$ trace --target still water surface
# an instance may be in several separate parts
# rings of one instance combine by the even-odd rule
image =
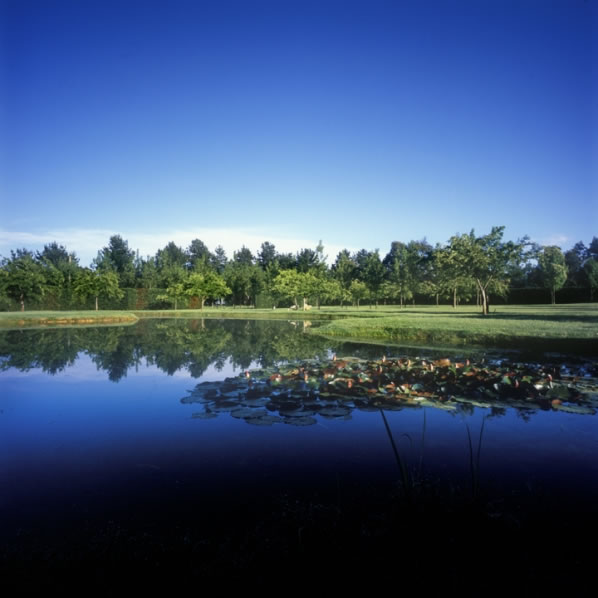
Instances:
[[[256,426],[224,409],[206,419],[190,397],[197,384],[243,375],[244,371],[304,360],[328,360],[333,353],[368,358],[411,355],[446,356],[446,352],[337,342],[304,333],[303,324],[278,321],[154,320],[118,327],[0,332],[0,489],[0,509],[3,551],[12,567],[28,567],[35,561],[51,577],[75,560],[80,564],[105,559],[107,551],[121,559],[147,550],[158,563],[156,552],[200,555],[205,565],[199,574],[245,571],[273,553],[303,554],[310,530],[315,544],[321,545],[320,533],[342,545],[349,535],[357,548],[377,537],[384,543],[405,500],[400,471],[379,409],[354,409],[342,417],[314,416],[315,424]],[[383,411],[418,499],[404,507],[429,520],[427,512],[442,513],[442,523],[456,512],[480,512],[485,521],[499,521],[518,530],[536,515],[547,522],[575,516],[575,526],[595,527],[594,506],[598,497],[598,436],[595,416],[540,410],[526,412],[465,406],[452,412],[426,407]],[[472,357],[462,350],[451,357]],[[534,556],[528,566],[537,567]],[[253,557],[246,556],[249,543]]]

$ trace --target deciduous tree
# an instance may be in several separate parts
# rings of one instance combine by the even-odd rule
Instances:
[[[124,293],[119,287],[119,280],[115,272],[111,271],[95,271],[86,268],[80,271],[74,283],[74,293],[84,300],[90,297],[94,297],[95,301],[95,310],[99,311],[99,296],[109,299],[119,299],[123,297]]]
[[[499,227],[493,227],[490,233],[484,236],[476,237],[473,229],[469,234],[453,236],[449,243],[449,247],[455,254],[456,273],[462,278],[471,280],[476,286],[480,294],[482,312],[485,316],[489,313],[488,302],[488,293],[490,289],[495,293],[504,294],[508,288],[510,270],[513,264],[520,261],[524,243],[503,242],[504,225]]]
[[[560,248],[556,246],[545,246],[538,258],[538,266],[544,286],[550,290],[551,296],[551,302],[554,306],[555,302],[556,291],[562,288],[567,278],[567,268],[564,256]]]
[[[2,284],[2,291],[11,298],[19,302],[21,311],[25,311],[25,306],[26,302],[37,300],[43,296],[47,288],[47,283],[40,265],[35,261],[32,253],[25,249],[19,249],[15,251],[11,251],[11,259],[5,258],[2,262],[1,266],[3,273],[0,283]]]
[[[192,273],[187,280],[185,284],[186,294],[191,297],[197,297],[200,301],[200,309],[203,309],[206,299],[211,298],[222,298],[232,293],[231,289],[227,286],[223,278],[214,272],[210,271],[202,273]]]

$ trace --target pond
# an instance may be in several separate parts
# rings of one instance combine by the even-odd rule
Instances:
[[[596,362],[589,358],[389,346],[337,342],[309,333],[304,322],[220,320],[147,320],[128,326],[9,331],[0,333],[0,506],[3,573],[31,590],[81,579],[112,592],[117,573],[133,583],[172,588],[210,579],[239,583],[307,585],[318,571],[337,587],[366,578],[371,585],[395,579],[397,570],[407,570],[423,584],[456,589],[466,580],[480,588],[518,583],[523,591],[556,584],[582,593],[589,588],[592,557],[578,539],[596,532],[598,461]],[[448,396],[435,400],[413,376],[449,375],[449,367],[468,376],[483,372],[509,376],[489,385],[488,395]],[[504,398],[500,384],[517,384],[526,382],[537,400]],[[384,383],[371,390],[363,373],[384,372]],[[403,374],[399,383],[388,379],[389,367]]]

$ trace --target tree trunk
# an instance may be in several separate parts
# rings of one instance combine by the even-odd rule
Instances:
[[[551,289],[551,301],[552,305],[555,305],[555,294],[556,290],[553,286]]]
[[[95,311],[98,311],[99,310],[98,301],[98,296],[95,296]]]
[[[436,305],[438,308],[439,304],[439,295],[437,292],[436,297]]]
[[[174,309],[177,310],[178,301],[176,297],[175,299],[175,302]]]
[[[481,300],[482,308],[482,314],[484,315],[488,315],[489,311],[488,310],[488,302],[485,288],[484,287],[479,280],[477,281]]]
[[[453,292],[453,308],[456,309],[457,305],[457,289],[458,288],[454,287]]]
[[[205,297],[201,297],[200,302],[200,309],[203,310],[205,302]]]
[[[22,295],[21,293],[20,298],[21,312],[24,312],[25,310],[25,306],[23,293]]]

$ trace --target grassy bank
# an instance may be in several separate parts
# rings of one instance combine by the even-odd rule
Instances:
[[[32,327],[83,325],[114,324],[133,323],[138,321],[137,317],[134,313],[125,311],[42,311],[20,312],[0,312],[0,329]]]
[[[0,328],[16,328],[28,326],[88,325],[123,323],[149,318],[197,318],[310,320],[314,325],[311,332],[337,338],[392,343],[406,343],[436,345],[510,347],[514,348],[539,347],[548,350],[573,350],[589,354],[598,354],[598,304],[573,304],[569,305],[493,306],[489,316],[482,316],[476,307],[465,306],[454,310],[449,307],[424,306],[401,309],[396,306],[351,308],[327,307],[305,311],[293,311],[286,309],[267,309],[206,307],[202,310],[125,311],[35,312],[0,312]]]
[[[434,344],[470,345],[519,348],[524,347],[539,346],[547,350],[577,350],[587,353],[598,353],[598,304],[575,304],[551,306],[500,306],[493,308],[490,316],[483,316],[473,307],[450,308],[424,307],[395,310],[392,314],[383,309],[372,317],[349,317],[325,323],[317,327],[317,333],[337,338],[358,339],[375,339],[390,342],[404,342]]]
[[[199,318],[244,319],[287,320],[307,319],[308,320],[331,320],[339,317],[343,317],[342,313],[335,311],[335,308],[324,308],[320,310],[304,311],[299,311],[284,309],[275,309],[234,308],[206,307],[202,310],[198,309],[170,310],[158,310],[136,311],[132,312],[140,319],[157,318]]]

